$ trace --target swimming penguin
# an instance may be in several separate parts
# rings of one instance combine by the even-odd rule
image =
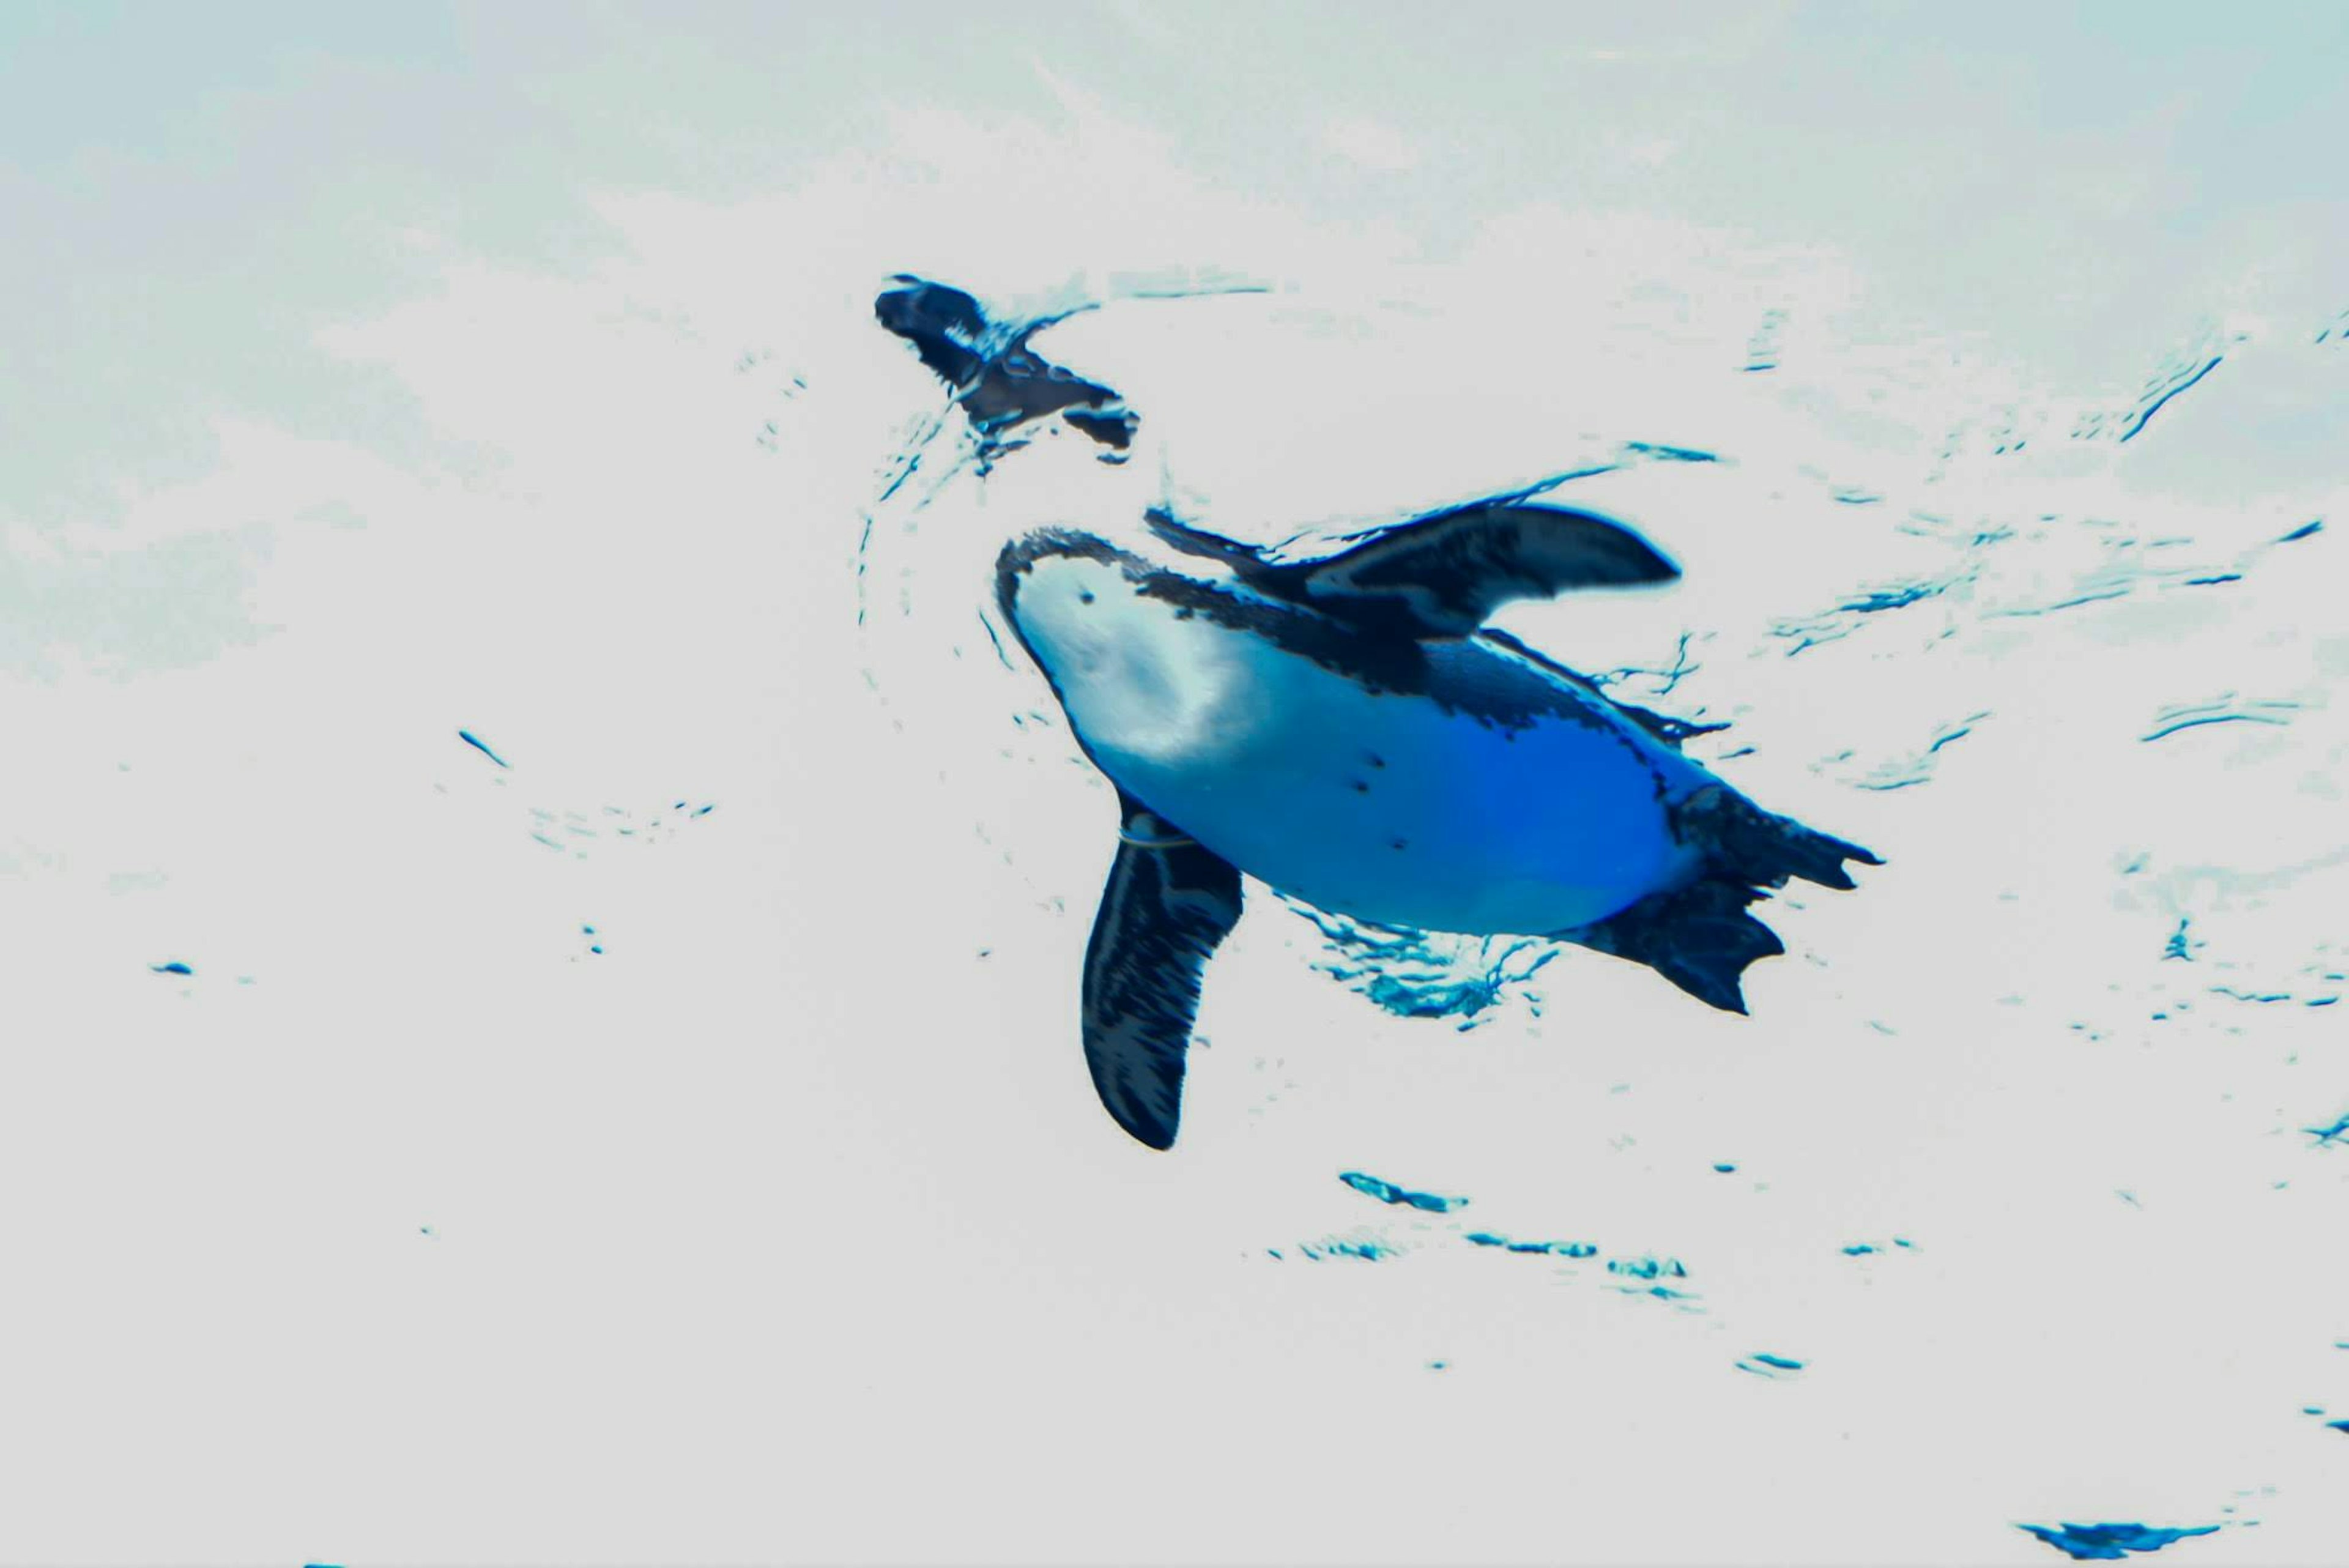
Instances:
[[[1067,424],[1107,449],[1104,461],[1122,461],[1141,421],[1116,392],[1046,360],[1028,347],[1031,337],[1076,312],[1072,310],[1013,326],[991,322],[973,296],[947,286],[901,273],[874,302],[875,317],[885,329],[913,344],[921,361],[947,384],[952,400],[963,408],[986,452],[1010,449],[1000,438],[1020,425],[1058,413]]]
[[[1629,528],[1588,512],[1526,502],[1523,493],[1468,504],[1357,535],[1326,559],[1285,562],[1154,511],[1146,521],[1159,542],[1224,568],[1220,582],[1185,575],[1084,533],[1048,528],[1008,544],[998,557],[996,596],[1003,618],[1051,685],[1081,747],[1119,794],[1119,846],[1092,927],[1082,975],[1081,1035],[1103,1106],[1127,1133],[1155,1149],[1174,1143],[1188,1044],[1207,960],[1240,917],[1243,872],[1316,907],[1372,922],[1447,932],[1554,937],[1645,965],[1710,1006],[1743,1013],[1742,971],[1785,948],[1747,907],[1793,877],[1848,890],[1845,861],[1881,864],[1869,851],[1766,812],[1681,753],[1681,742],[1702,729],[1610,700],[1595,683],[1484,623],[1505,603],[1575,588],[1651,585],[1676,579],[1679,570]]]

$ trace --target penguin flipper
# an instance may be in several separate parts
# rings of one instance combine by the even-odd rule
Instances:
[[[1767,812],[1730,787],[1716,781],[1667,808],[1671,830],[1680,842],[1703,846],[1709,860],[1724,873],[1750,884],[1775,888],[1796,877],[1827,888],[1848,891],[1856,886],[1844,866],[1847,861],[1880,867],[1884,860],[1868,849],[1808,827],[1790,818]]]
[[[1674,580],[1678,568],[1630,529],[1596,514],[1500,498],[1478,502],[1423,515],[1377,532],[1362,542],[1325,559],[1272,568],[1258,583],[1343,618],[1395,626],[1419,638],[1465,638],[1508,601],[1552,596],[1573,588],[1643,586]]]
[[[1175,1140],[1186,1054],[1206,961],[1240,917],[1243,893],[1238,870],[1120,791],[1120,846],[1102,895],[1088,946],[1082,979],[1081,1033],[1087,1064],[1103,1106],[1125,1132],[1152,1148],[1167,1149]]]
[[[1183,522],[1164,506],[1153,506],[1145,511],[1143,522],[1153,535],[1164,544],[1185,554],[1216,561],[1232,569],[1244,581],[1255,581],[1271,566],[1262,549]]]

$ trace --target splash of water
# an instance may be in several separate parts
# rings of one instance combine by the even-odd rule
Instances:
[[[1464,1197],[1453,1197],[1410,1189],[1361,1172],[1342,1172],[1339,1179],[1355,1190],[1391,1205],[1405,1205],[1426,1212],[1447,1213],[1466,1206],[1469,1200]]]
[[[2066,1523],[2054,1526],[2023,1524],[2017,1527],[2076,1560],[2122,1560],[2128,1552],[2145,1553],[2161,1550],[2183,1539],[2214,1533],[2222,1527],[2216,1525],[2178,1528],[2157,1527],[2136,1523]]]
[[[1328,913],[1280,893],[1282,903],[1314,925],[1326,944],[1324,952],[1311,960],[1312,966],[1397,1018],[1453,1018],[1463,1033],[1488,1023],[1506,1001],[1521,996],[1533,1017],[1540,1015],[1540,999],[1526,983],[1564,949],[1558,943],[1533,938],[1470,937],[1389,927]]]

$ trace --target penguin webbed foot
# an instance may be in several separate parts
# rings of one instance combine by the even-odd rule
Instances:
[[[1651,895],[1604,920],[1562,934],[1563,939],[1650,967],[1682,990],[1718,1010],[1744,1014],[1748,1011],[1742,993],[1742,971],[1754,961],[1784,953],[1783,942],[1746,908],[1764,896],[1763,889],[1717,877],[1667,892]]]
[[[1604,920],[1565,935],[1565,939],[1646,965],[1685,992],[1715,1008],[1742,1014],[1747,1011],[1742,993],[1742,971],[1754,961],[1785,952],[1781,940],[1748,907],[1794,878],[1845,891],[1856,886],[1845,864],[1882,865],[1883,859],[1863,847],[1763,810],[1724,784],[1702,788],[1670,809],[1673,832],[1682,843],[1702,846],[1710,868],[1700,879],[1682,888],[1651,895]]]

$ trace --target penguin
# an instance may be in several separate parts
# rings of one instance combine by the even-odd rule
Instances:
[[[912,344],[920,360],[947,386],[952,400],[963,409],[987,455],[1017,446],[1001,439],[1017,427],[1059,413],[1064,422],[1105,449],[1103,461],[1123,462],[1141,421],[1114,389],[1085,379],[1040,357],[1028,346],[1032,337],[1077,311],[1010,325],[991,322],[975,298],[961,289],[900,273],[874,302],[875,317],[885,329]]]
[[[1168,1149],[1176,1138],[1186,1052],[1208,960],[1241,916],[1243,874],[1306,903],[1366,921],[1454,933],[1550,937],[1640,964],[1709,1006],[1744,1014],[1743,971],[1785,948],[1748,907],[1794,878],[1840,890],[1856,887],[1845,864],[1882,865],[1870,851],[1765,811],[1682,753],[1682,742],[1705,729],[1614,701],[1595,682],[1485,623],[1506,603],[1576,589],[1656,586],[1677,579],[1679,569],[1630,527],[1594,513],[1529,501],[1522,492],[1464,504],[1347,537],[1326,557],[1287,561],[1152,510],[1147,531],[1176,555],[1216,564],[1219,576],[1191,575],[1080,530],[1047,527],[1007,543],[997,558],[995,597],[1003,621],[1049,683],[1085,757],[1116,787],[1119,844],[1092,928],[1081,976],[1081,1039],[1095,1088],[1116,1125],[1148,1147]]]

